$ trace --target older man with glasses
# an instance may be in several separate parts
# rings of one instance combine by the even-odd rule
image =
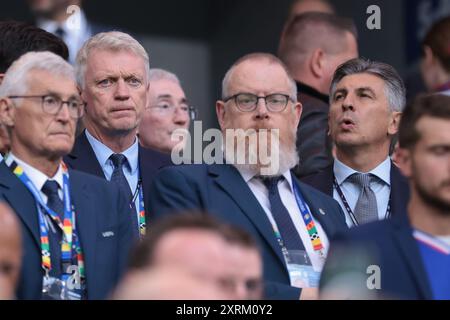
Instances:
[[[194,108],[190,105],[182,88],[178,77],[174,74],[162,69],[150,69],[149,78],[150,83],[149,94],[149,103],[143,115],[139,128],[139,141],[142,146],[160,151],[169,154],[173,151],[178,151],[184,147],[184,143],[187,139],[177,140],[173,134],[179,128],[176,136],[180,137],[189,130],[190,121],[195,119],[196,113]]]
[[[283,63],[273,55],[261,53],[246,55],[232,65],[223,80],[222,99],[216,102],[216,111],[224,139],[224,150],[226,163],[175,166],[162,170],[155,179],[151,193],[151,210],[156,216],[167,215],[183,209],[202,209],[231,224],[239,226],[252,235],[261,249],[264,269],[265,297],[273,299],[307,299],[315,296],[321,268],[328,249],[328,238],[338,231],[346,228],[343,214],[337,202],[331,198],[299,182],[290,171],[298,162],[296,147],[296,133],[303,106],[298,102],[296,85]],[[270,154],[270,160],[264,156]]]
[[[76,121],[81,117],[84,105],[78,92],[73,67],[60,57],[50,52],[31,52],[22,56],[8,69],[0,89],[0,119],[7,128],[11,139],[11,151],[0,165],[0,199],[4,199],[20,218],[23,239],[22,243],[23,251],[22,265],[16,297],[22,299],[70,300],[91,299],[103,299],[115,285],[124,269],[131,239],[131,229],[128,204],[118,188],[90,175],[68,169],[62,159],[72,148],[75,138]]]

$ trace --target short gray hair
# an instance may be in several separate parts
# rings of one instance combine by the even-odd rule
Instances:
[[[83,89],[84,87],[84,79],[86,70],[86,66],[89,55],[93,50],[106,50],[115,52],[124,51],[128,51],[132,52],[144,60],[145,70],[148,80],[149,72],[149,57],[145,49],[138,41],[128,34],[117,31],[107,32],[99,33],[87,40],[77,54],[75,68],[78,85]]]
[[[265,60],[271,64],[277,64],[282,67],[285,72],[289,82],[290,86],[290,98],[295,102],[297,102],[297,86],[295,81],[291,75],[289,71],[285,65],[280,59],[273,55],[268,53],[252,53],[244,56],[240,58],[229,68],[224,77],[222,83],[222,100],[228,98],[229,94],[228,89],[231,77],[233,72],[236,67],[242,63],[250,60],[261,61]],[[267,80],[270,81],[270,79]]]
[[[346,76],[363,73],[367,73],[376,76],[384,81],[386,90],[386,95],[388,99],[391,112],[397,111],[398,112],[402,112],[406,103],[406,90],[403,81],[395,69],[391,65],[363,58],[357,58],[348,61],[339,66],[335,72],[331,83],[330,92],[330,104],[336,90],[337,83],[341,81]]]
[[[29,84],[29,73],[34,70],[40,70],[47,71],[52,74],[59,75],[69,78],[76,83],[74,68],[60,56],[48,51],[43,51],[39,52],[29,52],[23,55],[12,64],[8,69],[1,85],[0,86],[0,97],[6,97],[12,95],[22,95],[27,92]]]
[[[149,81],[153,81],[166,80],[173,82],[181,86],[180,80],[179,79],[175,74],[163,69],[155,68],[151,68],[149,74]]]

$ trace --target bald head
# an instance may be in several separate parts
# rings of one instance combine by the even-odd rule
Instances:
[[[21,240],[21,232],[18,220],[15,214],[8,205],[3,202],[0,202],[0,300],[7,299],[13,299],[16,286],[18,280],[22,255]]]
[[[308,12],[320,12],[334,14],[335,11],[332,5],[328,1],[324,0],[294,0],[290,6],[289,15],[289,19],[301,14]]]

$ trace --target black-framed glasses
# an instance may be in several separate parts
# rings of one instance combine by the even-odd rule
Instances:
[[[84,109],[85,103],[78,99],[72,99],[65,101],[59,97],[54,95],[34,95],[22,96],[17,95],[13,96],[7,96],[11,99],[22,98],[41,98],[41,105],[44,112],[53,115],[55,115],[59,113],[64,104],[67,104],[69,112],[69,115],[73,118],[77,119],[82,117]]]
[[[286,107],[290,99],[292,101],[294,100],[288,95],[280,93],[276,93],[265,96],[259,96],[249,93],[239,93],[232,96],[225,98],[223,102],[228,102],[229,100],[234,99],[236,105],[239,110],[243,112],[252,112],[257,108],[257,104],[260,99],[264,99],[267,109],[272,112],[282,112]]]

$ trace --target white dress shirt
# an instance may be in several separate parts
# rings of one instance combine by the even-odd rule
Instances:
[[[84,43],[87,40],[93,35],[84,12],[81,10],[72,14],[64,23],[60,24],[55,21],[44,19],[39,19],[37,22],[37,26],[42,29],[48,32],[55,34],[56,30],[60,28],[65,32],[62,38],[66,44],[69,50],[69,63],[74,64],[77,53]]]
[[[390,181],[391,159],[388,157],[375,168],[369,172],[378,178],[371,180],[370,187],[375,194],[377,203],[378,215],[379,220],[385,219],[390,196]],[[335,159],[333,169],[336,180],[344,195],[352,211],[354,211],[361,190],[359,186],[346,180],[350,176],[355,173],[360,173],[346,165],[337,159]],[[345,215],[347,225],[350,227],[354,226],[354,223],[344,205],[344,204],[335,187],[333,185],[333,197],[340,204]]]
[[[61,165],[59,167],[56,173],[53,177],[49,177],[45,174],[25,162],[17,157],[11,152],[8,157],[7,165],[13,161],[14,161],[22,168],[24,172],[39,192],[42,199],[44,203],[47,203],[47,196],[42,192],[42,188],[47,180],[53,180],[57,182],[59,187],[58,194],[61,200],[63,200],[63,189],[62,191],[63,183],[63,173]]]
[[[311,241],[294,194],[293,183],[290,171],[289,170],[283,173],[284,179],[278,184],[278,188],[282,202],[288,211],[296,229],[300,237],[313,266],[317,270],[321,270],[323,265],[323,261],[315,251],[313,248]],[[253,193],[266,214],[273,227],[277,229],[276,224],[270,209],[270,202],[267,189],[263,182],[253,174],[240,169],[237,169]],[[329,247],[329,241],[323,229],[318,221],[313,217],[318,233],[324,247],[324,253],[326,254]],[[309,211],[310,209],[306,203]]]

